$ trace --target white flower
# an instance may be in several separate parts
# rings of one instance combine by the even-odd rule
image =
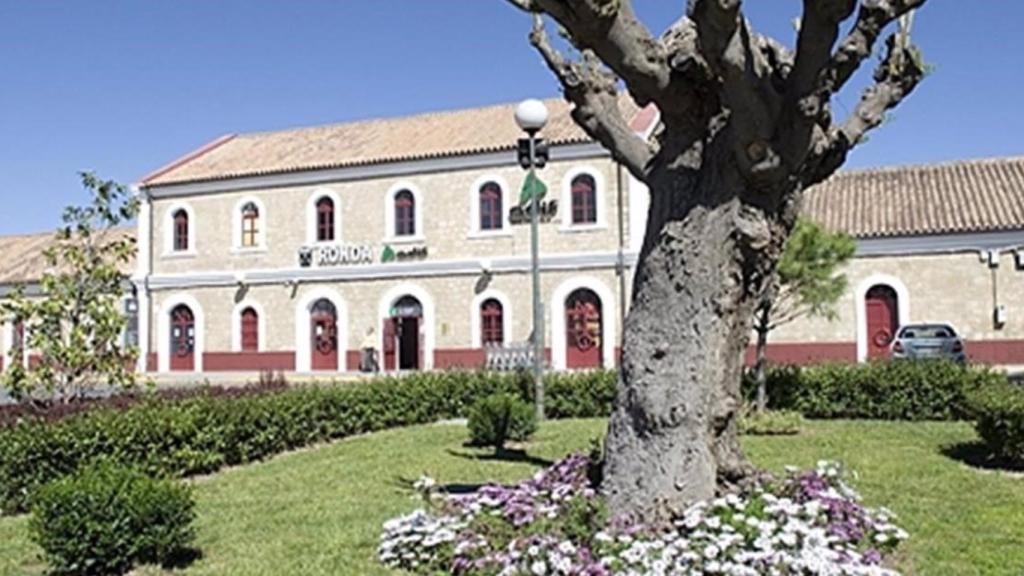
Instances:
[[[436,480],[426,475],[422,475],[416,481],[412,487],[418,491],[423,491],[431,489],[436,486]]]
[[[547,572],[547,567],[545,562],[539,560],[531,563],[530,569],[531,573],[537,576],[544,576]]]

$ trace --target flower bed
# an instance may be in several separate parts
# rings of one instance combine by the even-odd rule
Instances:
[[[609,519],[603,501],[590,484],[587,457],[573,455],[520,484],[509,487],[489,485],[470,495],[441,497],[434,493],[434,481],[425,478],[416,484],[425,497],[427,507],[385,523],[378,551],[379,560],[386,566],[425,574],[441,572],[468,575],[496,575],[535,574],[603,576],[642,574],[664,575],[719,574],[745,575],[778,574],[895,575],[879,564],[908,535],[894,524],[891,512],[864,507],[839,465],[821,461],[816,470],[801,472],[790,470],[785,478],[743,496],[734,495],[695,505],[670,527],[659,529]]]

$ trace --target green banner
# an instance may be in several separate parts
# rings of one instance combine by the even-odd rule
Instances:
[[[531,171],[524,181],[521,192],[519,203],[522,207],[536,197],[538,201],[543,199],[547,192],[547,186],[537,177],[535,173]]]

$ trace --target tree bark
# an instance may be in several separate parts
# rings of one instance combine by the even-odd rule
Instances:
[[[609,424],[603,487],[613,513],[649,522],[663,522],[679,515],[688,505],[742,485],[754,471],[738,443],[736,416],[741,407],[742,356],[749,338],[754,310],[777,258],[784,232],[744,202],[744,182],[726,153],[705,160],[699,169],[689,172],[664,171],[652,175],[652,197],[647,234],[634,281],[633,301],[626,322],[621,374],[616,405]]]

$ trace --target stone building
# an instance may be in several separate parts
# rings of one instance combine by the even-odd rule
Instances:
[[[517,202],[525,175],[516,160],[515,145],[522,134],[514,122],[512,105],[444,113],[224,137],[146,177],[139,186],[144,208],[139,221],[138,293],[141,349],[147,353],[146,369],[157,372],[280,369],[302,373],[348,371],[358,367],[359,349],[369,333],[385,370],[426,369],[484,365],[487,349],[509,348],[528,341],[531,331],[530,228]],[[614,366],[629,275],[639,245],[645,209],[638,185],[572,122],[565,102],[550,100],[551,119],[542,134],[550,145],[550,161],[539,175],[548,186],[540,233],[542,283],[551,365],[557,369]],[[639,134],[654,121],[653,115],[623,104]]]
[[[269,368],[311,375],[356,370],[361,345],[372,342],[386,371],[481,366],[500,351],[521,349],[531,336],[530,233],[517,201],[526,174],[516,162],[515,142],[522,135],[513,120],[513,105],[223,137],[145,177],[138,186],[143,208],[138,223],[139,252],[129,309],[136,310],[141,369],[153,373],[253,372]],[[897,326],[912,321],[948,321],[964,334],[972,359],[999,365],[1024,364],[1024,157],[841,173],[807,193],[805,209],[810,218],[857,237],[858,254],[846,271],[851,283],[835,321],[804,319],[773,332],[768,356],[783,362],[856,361],[887,354],[888,341]],[[573,124],[564,101],[551,100],[551,121],[541,135],[551,144],[551,161],[539,174],[548,187],[540,233],[542,284],[549,362],[555,370],[615,366],[633,271],[645,226],[648,192]],[[0,251],[0,294],[14,282],[33,280],[6,251]],[[646,137],[658,117],[622,103],[638,137]],[[13,327],[5,326],[2,348],[9,351]]]

